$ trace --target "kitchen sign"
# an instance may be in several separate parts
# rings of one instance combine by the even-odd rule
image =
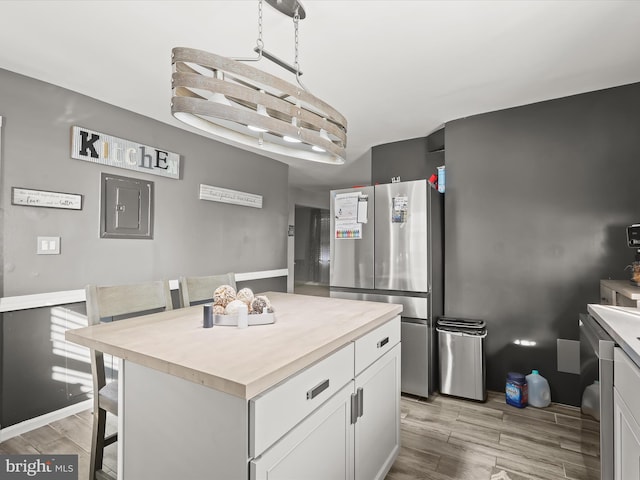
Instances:
[[[204,200],[233,204],[256,208],[262,208],[263,196],[259,195],[243,192],[217,187],[204,184],[200,184],[199,199]]]
[[[99,164],[117,167],[175,179],[179,179],[180,169],[180,155],[153,147],[86,129],[82,127],[72,126],[72,158]]]
[[[16,187],[12,187],[12,194],[11,201],[13,205],[20,205],[38,207],[59,208],[61,209],[82,210],[82,195],[76,194],[36,190]]]

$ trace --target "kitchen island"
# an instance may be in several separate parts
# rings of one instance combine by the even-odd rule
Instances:
[[[119,388],[120,400],[118,458],[120,480],[204,479],[366,479],[383,478],[399,450],[400,360],[400,305],[335,299],[266,292],[275,310],[276,323],[242,329],[217,325],[206,330],[202,326],[202,306],[189,307],[66,332],[67,340],[120,357]]]

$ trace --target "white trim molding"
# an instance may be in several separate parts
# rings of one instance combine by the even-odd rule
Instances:
[[[272,270],[255,272],[237,273],[235,275],[236,282],[255,280],[288,276],[288,269],[284,268],[282,269]]]
[[[38,294],[16,296],[0,298],[0,313],[36,308],[76,303],[85,301],[85,292],[83,288],[79,290],[74,290],[42,293]],[[235,278],[237,282],[281,277],[288,276],[288,269],[284,268],[280,269],[254,272],[236,273]],[[170,289],[177,290],[179,285],[178,280],[170,280]]]
[[[0,443],[9,439],[39,428],[53,422],[81,412],[92,408],[93,400],[89,399],[37,417],[32,418],[8,427],[0,429]]]
[[[82,288],[81,290],[76,290],[52,292],[37,294],[6,297],[0,298],[0,313],[36,308],[81,302],[85,302],[85,292]]]

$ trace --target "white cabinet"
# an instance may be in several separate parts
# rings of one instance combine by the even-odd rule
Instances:
[[[615,480],[640,480],[640,404],[637,400],[640,395],[640,370],[620,348],[616,348],[614,353],[615,357],[614,370],[614,462]]]
[[[626,403],[621,397],[616,389],[614,392],[614,453],[615,451],[614,464],[615,480],[636,480],[640,479],[640,427],[631,413]]]
[[[353,426],[350,422],[351,412],[351,398],[354,387],[352,381],[275,444],[264,454],[250,463],[250,479],[257,480],[324,480],[330,479],[341,480],[353,480]]]
[[[355,425],[355,480],[374,480],[383,479],[393,463],[398,453],[400,446],[400,344],[396,342],[396,346],[356,377],[356,391],[360,394],[362,408],[358,412],[359,416]]]
[[[251,459],[258,456],[346,385],[354,379],[354,345],[351,343],[294,376],[254,398],[249,401],[249,455]]]
[[[250,473],[250,480],[341,480],[378,480],[384,478],[398,454],[400,442],[400,320],[398,316],[318,363],[249,402],[250,446]]]

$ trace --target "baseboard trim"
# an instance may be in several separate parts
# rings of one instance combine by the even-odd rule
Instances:
[[[0,443],[9,439],[39,428],[53,422],[81,412],[88,409],[92,408],[93,400],[89,399],[67,407],[33,418],[5,428],[0,428]]]

